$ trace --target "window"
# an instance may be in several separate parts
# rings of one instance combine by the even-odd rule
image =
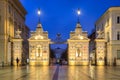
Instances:
[[[117,50],[117,59],[120,59],[120,50]]]
[[[0,16],[0,28],[1,26],[1,14]]]
[[[22,30],[20,25],[18,25],[18,29],[21,31]]]
[[[11,13],[11,7],[9,5],[8,8],[9,13]]]
[[[8,31],[8,35],[10,35],[10,31],[12,30],[10,30],[12,25],[11,22],[12,21],[10,17],[9,18],[9,22]]]
[[[118,31],[117,34],[117,40],[120,40],[120,31]]]
[[[0,29],[2,26],[1,22],[2,24],[1,19],[2,19],[0,14]],[[2,31],[3,30],[0,30],[0,34]]]
[[[22,27],[22,32],[24,32],[24,27]]]
[[[104,28],[104,25],[102,23],[101,30],[105,29]]]
[[[107,26],[109,26],[109,17],[107,20]]]
[[[120,16],[118,16],[117,19],[117,24],[120,24]]]
[[[107,32],[107,40],[109,43],[110,39],[109,32]]]
[[[2,20],[1,13],[1,8],[0,11],[0,28],[1,26],[2,21],[1,23]]]

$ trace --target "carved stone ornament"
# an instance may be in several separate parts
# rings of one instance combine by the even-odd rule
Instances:
[[[15,38],[20,39],[21,38],[21,34],[20,36],[21,32],[18,28],[15,35]]]
[[[104,37],[103,33],[101,32],[103,31],[98,30],[97,33],[97,39],[103,39]]]

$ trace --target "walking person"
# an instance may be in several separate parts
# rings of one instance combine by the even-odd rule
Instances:
[[[17,56],[16,63],[17,61],[17,67],[19,63],[19,60]]]
[[[62,59],[60,59],[60,64],[62,67]]]

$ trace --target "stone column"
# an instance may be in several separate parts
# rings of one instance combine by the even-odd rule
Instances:
[[[69,39],[68,41],[68,65],[76,65],[75,58],[76,54],[75,56],[76,52],[75,53],[76,49],[75,48],[73,43],[72,45]]]
[[[23,50],[22,47],[23,49],[22,42],[24,40],[20,39],[13,39],[13,55],[12,62],[13,60],[13,65],[17,65],[17,59],[16,61],[17,57],[19,61],[18,60],[18,65],[22,65],[22,54]]]
[[[94,40],[96,41],[96,65],[105,65],[105,40],[103,39],[98,39]]]
[[[8,62],[8,65],[11,65],[11,60],[12,52],[11,54],[12,49],[11,44],[12,46],[12,42],[8,42],[8,55],[7,53],[8,57],[7,56],[8,60],[7,58]]]
[[[13,65],[22,65],[23,57],[23,45],[22,47],[23,38],[22,40],[20,33],[21,35],[21,31],[19,31],[19,28],[16,32],[15,38],[11,41],[13,41],[13,50],[12,61]]]

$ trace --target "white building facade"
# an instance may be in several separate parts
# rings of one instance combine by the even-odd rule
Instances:
[[[108,9],[100,18],[96,23],[96,30],[97,34],[96,35],[96,39],[99,35],[99,38],[105,40],[105,45],[107,46],[103,47],[107,50],[105,50],[105,54],[103,55],[105,55],[104,60],[105,60],[107,65],[120,65],[120,7],[112,7]],[[96,53],[96,57],[98,54],[99,53]]]

